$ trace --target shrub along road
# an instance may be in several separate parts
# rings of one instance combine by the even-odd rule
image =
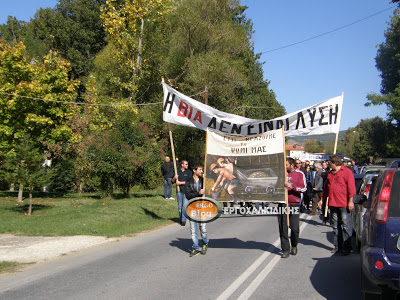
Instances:
[[[332,228],[321,224],[318,216],[312,217],[303,214],[301,218],[302,227],[298,254],[282,260],[279,254],[280,247],[276,216],[223,216],[208,225],[210,244],[208,254],[190,258],[188,252],[191,245],[189,226],[184,227],[174,224],[146,233],[79,254],[63,257],[55,261],[33,267],[19,273],[0,279],[0,299],[19,299],[27,297],[34,299],[86,299],[90,298],[103,299],[180,299],[190,298],[197,299],[335,299],[361,299],[359,287],[360,261],[358,252],[346,257],[331,255]]]

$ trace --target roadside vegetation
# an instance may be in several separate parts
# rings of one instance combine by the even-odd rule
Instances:
[[[179,126],[170,126],[162,121],[162,79],[172,87],[204,103],[206,88],[208,105],[228,113],[239,115],[246,106],[245,117],[266,120],[285,115],[285,106],[278,102],[269,80],[264,78],[261,54],[254,52],[254,33],[252,21],[246,15],[246,7],[238,0],[150,0],[146,1],[124,0],[59,0],[55,7],[38,10],[30,22],[21,21],[12,16],[0,28],[0,190],[4,191],[0,198],[0,233],[12,233],[20,235],[69,235],[80,234],[114,236],[128,235],[172,222],[176,216],[176,202],[162,200],[162,190],[153,190],[162,185],[160,166],[165,155],[171,156],[172,150],[169,146],[169,130],[173,133],[176,156],[191,162],[204,161],[205,133],[196,129]],[[382,95],[368,95],[367,105],[387,105],[389,112],[387,121],[377,118],[362,121],[354,128],[350,128],[338,146],[338,151],[361,162],[384,156],[400,157],[400,71],[399,57],[400,17],[397,9],[385,34],[386,41],[379,46],[376,60],[378,69],[382,75]],[[323,143],[308,142],[307,148],[320,153]]]
[[[23,263],[13,262],[3,261],[5,262],[0,262],[0,274],[5,273],[12,273],[22,269],[28,265],[32,264],[30,263]]]
[[[122,194],[116,194],[103,198],[97,193],[85,193],[81,194],[73,193],[63,195],[55,193],[35,193],[31,217],[27,216],[29,208],[29,201],[16,202],[16,193],[6,192],[0,192],[0,234],[12,234],[24,236],[61,236],[84,235],[113,237],[130,236],[136,233],[176,222],[177,218],[177,208],[176,201],[166,200],[162,197],[162,189],[157,190],[136,190],[127,197]]]

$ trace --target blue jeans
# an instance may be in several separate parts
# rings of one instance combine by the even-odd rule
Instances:
[[[351,241],[352,233],[352,224],[350,212],[346,208],[336,207],[329,207],[330,209],[332,226],[334,235],[334,244],[335,248],[350,251],[352,250],[352,245]]]
[[[189,201],[186,198],[185,194],[181,192],[178,192],[176,193],[177,197],[178,208],[179,214],[179,218],[180,222],[186,222],[187,219],[186,218],[183,213],[183,206]]]
[[[195,249],[200,250],[199,244],[198,241],[198,229],[200,229],[201,236],[202,238],[203,244],[208,244],[209,240],[207,238],[207,234],[206,223],[202,223],[191,221],[190,222],[191,237],[193,242],[192,248]]]
[[[169,178],[165,179],[164,177],[164,198],[171,198],[172,194],[172,178]]]

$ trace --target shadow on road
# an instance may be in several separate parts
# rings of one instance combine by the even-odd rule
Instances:
[[[317,241],[303,238],[300,237],[299,240],[299,244],[315,246],[315,247],[322,248],[329,250],[330,250],[333,248]]]
[[[225,238],[223,239],[214,239],[210,240],[209,244],[209,248],[217,248],[228,249],[226,248],[235,249],[257,249],[265,251],[273,252],[275,253],[280,251],[280,249],[276,247],[269,243],[252,241],[243,241],[239,239],[235,238]],[[170,242],[170,247],[176,247],[186,252],[187,250],[191,248],[192,244],[192,239],[177,238],[177,239]],[[200,244],[201,246],[201,241]]]
[[[362,299],[360,289],[360,256],[357,254],[353,254],[349,256],[332,255],[331,257],[323,258],[312,258],[317,261],[310,277],[310,280],[313,286],[321,295],[327,299]]]

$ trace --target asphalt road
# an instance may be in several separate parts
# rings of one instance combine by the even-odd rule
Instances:
[[[284,259],[280,259],[280,246],[276,216],[223,216],[217,220],[208,224],[209,249],[207,254],[189,258],[191,243],[189,226],[182,227],[176,223],[164,228],[79,254],[61,258],[55,261],[39,265],[16,274],[0,279],[0,299],[188,299],[362,299],[359,288],[360,258],[358,252],[346,257],[331,254],[332,228],[322,225],[318,216],[311,217],[302,213],[300,240],[297,255]]]

